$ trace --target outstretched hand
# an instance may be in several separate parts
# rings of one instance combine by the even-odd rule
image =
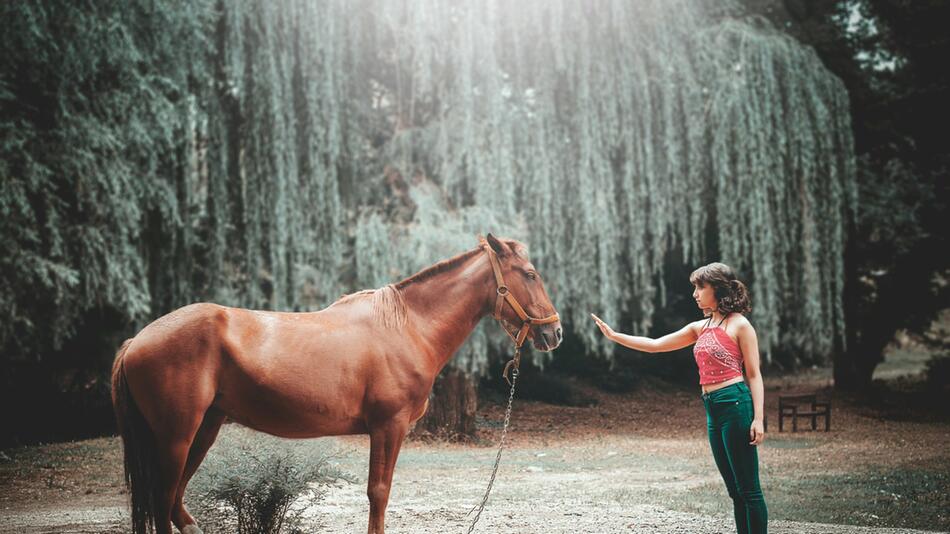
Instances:
[[[612,340],[614,335],[616,334],[614,330],[602,320],[591,312],[591,316],[601,331],[607,338]]]

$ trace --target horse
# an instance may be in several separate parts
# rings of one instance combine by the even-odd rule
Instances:
[[[226,418],[256,430],[286,438],[310,438],[335,435],[369,434],[370,452],[367,491],[369,506],[368,534],[384,534],[384,519],[397,457],[410,425],[424,415],[435,378],[483,317],[491,313],[515,342],[517,355],[528,337],[538,351],[553,351],[562,341],[561,323],[545,288],[522,243],[488,234],[475,248],[427,268],[395,284],[345,295],[321,311],[296,313],[249,310],[208,303],[190,304],[160,317],[122,344],[115,357],[112,374],[112,399],[123,444],[125,477],[130,496],[133,534],[171,534],[171,523],[183,534],[201,534],[201,530],[182,502],[186,486],[206,455]]]

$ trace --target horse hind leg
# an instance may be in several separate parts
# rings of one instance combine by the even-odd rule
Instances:
[[[156,496],[156,534],[172,534],[171,526],[173,509],[175,503],[179,485],[186,464],[191,441],[190,439],[178,438],[160,442],[158,446],[159,471],[161,484]]]
[[[197,525],[196,521],[185,508],[183,501],[187,485],[197,470],[216,438],[225,418],[225,414],[213,407],[208,409],[192,442],[184,469],[178,486],[178,490],[172,507],[171,516],[172,521],[182,534],[202,534],[201,530]]]
[[[157,458],[157,486],[154,492],[154,514],[156,534],[172,534],[172,521],[183,532],[188,523],[184,522],[177,505],[179,501],[179,489],[186,470],[191,449],[213,399],[213,389],[200,394],[185,395],[179,387],[172,387],[176,382],[151,381],[142,379],[139,374],[140,381],[136,392],[138,397],[151,401],[142,403],[143,413],[152,430]]]

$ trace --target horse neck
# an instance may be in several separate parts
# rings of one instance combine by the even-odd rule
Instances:
[[[431,360],[436,374],[440,371],[474,329],[482,318],[489,313],[494,302],[495,282],[488,256],[482,253],[474,255],[454,268],[435,275],[428,279],[410,284],[403,289],[405,301],[410,312],[409,316],[410,326],[426,340],[431,350],[427,357]]]

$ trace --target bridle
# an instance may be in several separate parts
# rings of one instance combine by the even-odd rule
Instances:
[[[489,257],[497,286],[496,290],[497,296],[493,316],[502,326],[504,330],[515,344],[515,357],[506,365],[503,375],[508,381],[508,371],[513,366],[517,372],[520,361],[520,350],[532,325],[550,324],[559,320],[559,316],[556,312],[550,316],[539,318],[529,316],[506,285],[503,277],[497,255],[489,244],[482,245]],[[508,322],[502,318],[501,313],[503,305],[506,300],[522,322],[516,336],[507,328]]]

